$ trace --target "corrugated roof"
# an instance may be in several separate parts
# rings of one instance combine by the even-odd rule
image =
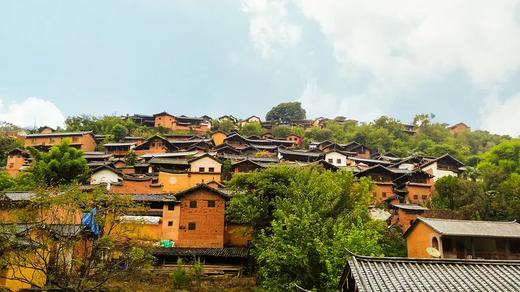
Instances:
[[[341,280],[340,285],[347,291],[347,276],[352,288],[360,292],[377,291],[520,291],[520,261],[474,260],[442,259],[417,259],[395,258],[383,258],[352,256],[349,261]]]
[[[489,237],[497,237],[520,238],[520,224],[516,222],[474,221],[476,220],[462,220],[446,219],[430,218],[418,217],[417,219],[431,227],[442,235],[466,236]]]

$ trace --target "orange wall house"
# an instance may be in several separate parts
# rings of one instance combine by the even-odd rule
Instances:
[[[181,200],[180,207],[179,237],[175,245],[178,247],[190,247],[195,248],[199,247],[212,248],[220,248],[224,247],[225,237],[225,201],[228,196],[217,190],[202,184],[175,195]]]
[[[407,201],[414,204],[421,205],[428,205],[430,202],[430,200],[433,189],[431,184],[427,184],[419,183],[408,182],[407,184],[406,182],[406,189],[408,192],[407,197]]]
[[[448,129],[450,133],[455,135],[457,134],[470,132],[471,130],[471,128],[467,125],[464,123],[458,123],[454,125],[449,127]]]
[[[60,133],[38,134],[34,134],[26,135],[24,139],[23,139],[25,147],[46,148],[45,149],[61,143],[65,139],[69,140],[71,146],[77,147],[79,149],[85,152],[91,152],[95,151],[96,147],[96,141],[94,135],[90,132],[70,132],[68,133]]]
[[[286,139],[289,141],[294,141],[297,146],[301,146],[303,144],[303,140],[300,136],[293,134],[289,134]]]
[[[488,259],[515,260],[520,259],[520,224],[514,221],[510,222],[484,221],[444,219],[418,217],[404,235],[407,241],[408,257],[417,258],[429,258],[432,256],[426,251],[430,246],[438,250],[441,258],[451,258],[468,259],[483,258]]]
[[[143,143],[138,145],[133,149],[136,153],[138,155],[150,154],[155,153],[165,153],[175,151],[176,148],[173,146],[171,144],[168,140],[162,137],[158,136],[154,136],[149,138],[144,142]]]
[[[143,178],[135,177],[124,177],[122,181],[120,182],[111,183],[110,188],[110,193],[121,194],[153,194],[162,193],[162,185],[159,183],[153,181],[151,177],[141,177]]]
[[[393,194],[393,186],[392,182],[382,182],[374,181],[375,187],[375,192],[374,190],[375,195],[374,199],[375,203],[380,203],[390,198]]]
[[[164,192],[178,192],[183,191],[196,185],[202,183],[208,183],[214,181],[220,183],[221,179],[221,173],[175,173],[159,172],[158,178],[159,182],[162,186]]]
[[[139,221],[139,217],[135,217],[138,221],[134,224],[130,219],[133,216],[125,216],[124,218],[126,222],[121,227],[119,231],[120,235],[127,237],[129,239],[136,239],[146,241],[150,241],[171,240],[176,242],[178,238],[180,211],[180,206],[173,195],[167,194],[151,194],[138,196],[139,198],[136,202],[143,205],[144,211],[138,212],[142,216],[156,216],[159,220],[156,222],[146,222],[146,220]],[[161,198],[162,201],[157,201],[157,198]]]
[[[175,125],[175,117],[165,112],[164,112],[154,115],[155,125],[155,127],[161,127],[171,129],[173,129]]]
[[[9,152],[8,157],[7,155],[6,169],[9,175],[13,177],[17,175],[23,167],[23,166],[27,164],[30,157],[30,154],[26,151],[16,148]]]
[[[419,216],[423,216],[429,209],[428,208],[412,204],[396,203],[392,203],[390,206],[390,211],[392,215],[390,225],[398,225],[401,229],[404,234],[408,229]]]

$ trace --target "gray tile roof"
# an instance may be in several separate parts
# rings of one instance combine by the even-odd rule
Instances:
[[[241,247],[225,247],[223,248],[157,248],[152,250],[152,255],[159,255],[182,256],[207,256],[231,258],[248,258],[248,249]]]
[[[396,258],[384,258],[352,256],[349,260],[340,282],[340,291],[351,291],[356,288],[358,292],[376,291],[520,291],[520,261],[474,260],[442,259],[418,259]]]
[[[132,198],[133,201],[144,202],[176,202],[177,198],[173,195],[169,194],[141,194],[139,195],[133,195]]]
[[[428,208],[421,206],[413,204],[392,204],[392,206],[393,206],[400,209],[409,210],[413,210],[422,211],[429,210]]]
[[[419,221],[424,223],[442,235],[463,236],[493,237],[520,238],[520,224],[516,222],[477,221],[473,220],[461,220],[447,219],[429,218],[417,217],[419,223]]]

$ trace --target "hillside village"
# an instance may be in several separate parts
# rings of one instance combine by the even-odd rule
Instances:
[[[155,257],[157,266],[173,266],[180,257],[195,256],[205,263],[205,273],[237,276],[255,273],[251,244],[255,239],[255,226],[228,217],[230,202],[237,195],[236,187],[228,188],[228,182],[235,177],[259,173],[273,168],[319,169],[327,173],[351,173],[355,181],[370,182],[370,202],[368,202],[368,213],[371,219],[383,222],[388,228],[395,228],[406,242],[405,259],[363,257],[376,254],[355,255],[344,260],[345,271],[337,271],[339,276],[343,272],[338,284],[341,291],[372,291],[368,287],[382,282],[395,288],[404,283],[390,283],[383,280],[376,283],[366,276],[368,273],[394,273],[410,277],[407,271],[409,265],[423,265],[424,273],[413,280],[422,283],[424,280],[436,282],[423,275],[440,273],[434,265],[440,263],[447,267],[458,265],[467,271],[457,275],[446,291],[476,277],[482,281],[497,281],[492,279],[482,279],[491,273],[481,273],[481,269],[487,269],[487,260],[494,260],[493,270],[505,277],[511,275],[511,280],[493,283],[500,290],[518,288],[520,259],[520,224],[507,220],[471,220],[456,210],[441,210],[431,203],[438,191],[435,183],[446,177],[467,178],[476,165],[469,165],[447,151],[436,156],[410,152],[408,155],[385,152],[356,140],[338,142],[337,139],[312,140],[301,133],[356,121],[341,118],[263,120],[256,116],[240,120],[232,116],[210,117],[189,117],[166,112],[150,115],[126,115],[117,118],[137,126],[158,130],[146,137],[127,135],[117,139],[108,139],[109,133],[97,133],[86,129],[80,131],[56,130],[49,127],[40,128],[38,132],[26,133],[18,131],[3,134],[17,139],[19,146],[7,152],[5,170],[14,179],[24,174],[39,159],[34,151],[43,153],[66,144],[81,151],[88,167],[88,177],[82,181],[81,191],[89,192],[99,188],[108,194],[124,196],[145,209],[131,208],[121,216],[123,225],[134,226],[125,236],[144,245],[153,246],[149,252]],[[28,204],[37,197],[36,190],[6,189],[0,196],[0,218],[4,225],[17,223],[12,210]],[[35,285],[21,279],[21,274],[38,272],[19,271],[8,265],[1,272],[0,287],[16,290]],[[462,122],[445,128],[454,137],[473,132]],[[403,135],[414,136],[421,132],[420,124],[401,124]],[[94,232],[91,226],[77,219],[66,222],[71,228]],[[241,129],[253,124],[263,131],[254,135],[245,135]],[[281,126],[288,129],[300,129],[294,132],[287,132],[282,138],[272,131]],[[419,284],[407,283],[405,290],[415,290]],[[231,129],[220,129],[218,125],[231,124]],[[385,268],[384,265],[399,266],[399,269]],[[438,258],[439,263],[426,259]]]

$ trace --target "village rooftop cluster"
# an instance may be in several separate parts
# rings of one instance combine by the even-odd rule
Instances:
[[[358,177],[368,177],[375,185],[373,206],[386,205],[388,212],[375,207],[371,211],[372,217],[400,226],[407,241],[409,258],[433,258],[428,248],[437,250],[444,266],[457,265],[471,268],[460,275],[459,285],[473,277],[488,275],[478,265],[487,265],[485,259],[497,260],[492,268],[500,272],[508,273],[509,264],[501,260],[520,260],[520,224],[513,222],[491,222],[448,219],[429,209],[435,181],[446,176],[461,176],[465,170],[464,164],[448,154],[437,157],[416,156],[400,157],[392,153],[379,153],[358,142],[340,144],[329,141],[312,141],[304,147],[303,138],[293,133],[284,138],[276,137],[268,131],[261,135],[245,137],[236,132],[211,131],[211,117],[198,117],[176,116],[163,112],[151,116],[141,115],[125,116],[120,118],[133,120],[138,125],[181,131],[189,131],[194,134],[168,134],[149,137],[126,137],[117,142],[103,143],[105,136],[89,132],[57,132],[47,127],[37,134],[18,134],[24,146],[45,151],[65,140],[82,151],[90,169],[89,187],[101,186],[111,193],[131,196],[133,200],[149,207],[147,212],[125,214],[125,222],[146,222],[140,230],[130,235],[141,240],[160,242],[162,247],[155,250],[155,256],[163,263],[172,263],[177,257],[188,253],[197,255],[212,263],[233,263],[238,271],[245,268],[252,231],[247,226],[225,221],[225,205],[231,195],[224,183],[235,174],[252,172],[282,164],[293,167],[317,165],[332,171],[344,169],[351,171]],[[425,269],[436,270],[436,262],[416,260],[380,259],[354,256],[347,266],[340,288],[346,290],[370,291],[373,278],[365,277],[366,273],[394,273],[388,277],[409,277],[406,270],[420,264]],[[33,158],[27,150],[15,149],[8,154],[6,171],[14,177],[31,164]],[[240,127],[248,123],[260,123],[263,129],[270,129],[277,123],[261,121],[256,115],[243,120],[224,115],[219,121],[228,120]],[[4,204],[30,200],[35,194],[21,191],[6,192],[0,198]],[[323,127],[328,119],[321,118],[313,120],[290,121],[286,124],[304,127]],[[460,123],[449,128],[453,134],[471,130],[465,124]],[[136,154],[135,163],[127,164],[125,158],[131,151]],[[417,131],[412,125],[405,125],[405,131],[411,136]],[[392,283],[391,290],[403,283]],[[397,270],[384,265],[399,266]],[[453,286],[438,286],[449,290]],[[408,289],[414,289],[413,283],[409,284]]]

